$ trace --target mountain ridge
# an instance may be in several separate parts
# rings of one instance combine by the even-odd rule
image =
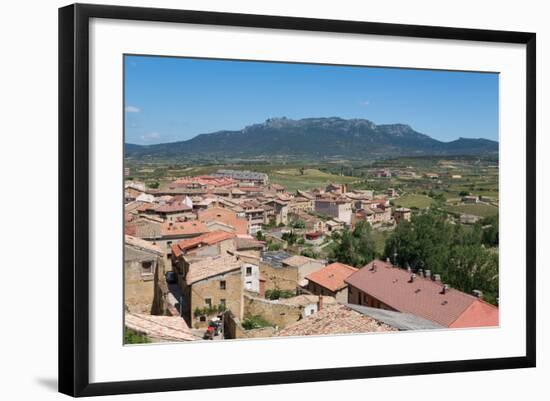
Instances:
[[[295,120],[284,117],[269,118],[261,123],[249,125],[240,130],[225,130],[200,134],[188,140],[150,145],[142,145],[125,143],[125,157],[189,157],[193,158],[224,157],[244,157],[303,156],[319,158],[344,157],[355,158],[369,158],[422,155],[456,155],[460,154],[473,155],[498,152],[498,142],[481,138],[476,139],[460,137],[454,141],[443,142],[416,131],[410,125],[398,123],[378,125],[367,119],[345,119],[338,117],[317,117]]]

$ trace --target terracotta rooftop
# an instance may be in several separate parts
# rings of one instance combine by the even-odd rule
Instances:
[[[357,271],[358,269],[348,265],[340,263],[332,263],[319,270],[308,275],[305,278],[333,292],[339,291],[347,286],[344,280]]]
[[[156,213],[168,213],[183,212],[192,210],[192,208],[185,204],[180,202],[172,202],[174,203],[166,204],[157,207],[155,210]]]
[[[279,332],[278,336],[298,336],[317,335],[340,334],[349,334],[375,332],[397,331],[394,328],[376,320],[355,311],[341,304],[331,304],[325,306],[319,311],[299,321],[288,326]]]
[[[158,341],[190,341],[200,339],[192,334],[184,319],[178,316],[161,316],[132,313],[127,312],[125,315],[125,326],[137,332],[146,334],[149,337]]]
[[[499,315],[498,308],[473,296],[452,288],[443,291],[443,283],[434,280],[418,276],[411,282],[411,273],[389,263],[378,260],[374,260],[347,278],[345,282],[377,299],[397,311],[409,313],[425,318],[446,327],[468,327],[497,326],[499,322]]]
[[[235,234],[222,231],[213,231],[198,236],[193,238],[181,240],[176,244],[179,249],[184,252],[191,249],[201,246],[213,245],[223,241],[235,238]]]
[[[142,238],[157,238],[161,237],[162,233],[162,227],[161,223],[157,222],[144,218],[139,218],[132,221],[127,222],[125,225],[125,233],[132,236]]]
[[[205,224],[200,221],[192,220],[194,221],[176,222],[164,222],[162,225],[162,236],[187,236],[198,235],[204,233],[209,232],[208,228]]]
[[[248,231],[248,222],[246,218],[241,218],[237,216],[236,212],[230,209],[221,207],[212,207],[198,213],[198,220],[204,223],[218,221],[234,228],[236,234],[246,234]]]
[[[189,270],[186,275],[186,281],[188,285],[192,284],[205,279],[211,277],[230,272],[231,271],[240,269],[242,264],[235,256],[229,255],[225,255],[221,256],[202,258],[194,260],[190,260],[189,266]]]
[[[125,235],[125,244],[141,250],[143,250],[157,254],[160,256],[164,255],[164,253],[160,247],[156,245],[151,242],[135,237],[129,235]]]

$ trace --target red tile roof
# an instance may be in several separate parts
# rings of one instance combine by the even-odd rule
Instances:
[[[237,217],[237,214],[233,211],[229,209],[220,207],[212,207],[198,213],[198,220],[204,223],[210,223],[208,222],[218,221],[233,227],[236,234],[244,234],[248,233],[248,222],[246,218]]]
[[[319,270],[308,275],[305,278],[333,292],[339,291],[347,286],[344,280],[357,271],[355,267],[340,263],[332,263]]]
[[[178,222],[164,222],[162,225],[162,236],[180,236],[197,235],[209,232],[208,227],[202,222],[192,220],[194,221]]]
[[[319,311],[286,327],[279,332],[277,336],[296,336],[319,335],[349,334],[353,334],[373,332],[396,331],[396,329],[370,317],[366,316],[340,304],[331,304],[325,306]]]
[[[199,246],[204,246],[213,245],[226,240],[235,238],[235,234],[222,231],[215,231],[200,235],[200,236],[188,239],[182,240],[177,243],[177,247],[183,252],[190,250]]]
[[[452,288],[443,293],[443,283],[417,276],[411,283],[411,273],[389,263],[378,260],[374,260],[347,278],[345,282],[398,311],[409,313],[425,318],[447,327],[466,327],[493,326],[498,325],[498,308],[483,301],[473,296]]]

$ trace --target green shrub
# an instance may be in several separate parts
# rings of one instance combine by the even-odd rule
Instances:
[[[151,343],[151,340],[145,335],[125,327],[124,334],[124,344],[132,344]]]
[[[253,315],[255,316],[250,316],[244,319],[242,323],[243,328],[246,330],[250,330],[258,328],[265,327],[273,326],[271,323],[261,316],[259,315]]]

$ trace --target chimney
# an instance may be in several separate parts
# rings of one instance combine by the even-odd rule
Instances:
[[[318,311],[321,311],[323,307],[323,296],[321,295],[319,295],[318,306]]]
[[[440,274],[434,274],[433,276],[433,280],[439,282],[441,281],[441,277]]]
[[[449,288],[450,287],[446,284],[444,284],[442,288],[441,294],[446,294],[448,292]]]
[[[412,283],[413,283],[416,277],[416,274],[412,273],[414,274],[411,274],[409,282]]]
[[[411,273],[412,270],[409,264],[407,262],[406,268],[408,273]]]
[[[425,277],[428,279],[432,278],[431,277],[431,270],[427,270],[429,269],[425,270]]]
[[[479,299],[483,299],[483,292],[479,290],[473,290],[473,295]]]
[[[419,277],[423,277],[424,276],[423,271],[424,270],[420,268],[418,271],[419,275]]]
[[[386,258],[386,263],[392,264],[391,263],[391,261],[389,257]]]

